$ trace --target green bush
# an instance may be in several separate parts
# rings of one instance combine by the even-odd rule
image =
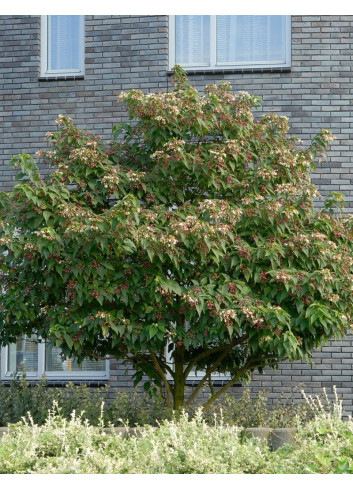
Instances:
[[[301,399],[298,399],[296,395],[300,389],[299,387],[293,389],[292,393],[288,396],[282,394],[271,407],[268,403],[268,392],[264,391],[260,391],[256,397],[251,397],[250,389],[244,389],[239,399],[229,395],[225,395],[223,400],[210,409],[205,414],[207,419],[211,422],[214,413],[221,414],[225,422],[229,424],[234,424],[245,428],[252,427],[287,428],[293,427],[297,427],[298,423],[303,424],[313,419],[316,413],[315,406],[320,402],[320,410],[331,413],[333,411],[335,403],[329,399],[325,390],[314,400],[308,400],[301,390]],[[336,399],[336,392],[334,388],[334,396]]]
[[[29,415],[20,422],[11,426],[8,434],[4,435],[0,442],[0,473],[27,473],[36,472],[45,463],[50,465],[52,461],[56,462],[62,458],[73,464],[72,469],[75,470],[75,459],[80,459],[83,454],[92,449],[97,450],[99,441],[103,434],[80,417],[72,414],[69,421],[61,414],[59,406],[55,402],[53,408],[49,413],[44,424],[40,426],[34,423],[33,418]]]
[[[171,409],[167,408],[163,399],[158,396],[149,397],[151,396],[136,391],[132,392],[121,392],[115,389],[113,399],[107,407],[107,412],[105,418],[106,422],[110,423],[116,426],[120,426],[128,422],[130,426],[136,426],[147,425],[156,426],[161,421],[165,419],[171,419],[173,413]]]
[[[152,396],[136,391],[131,392],[115,390],[109,394],[108,386],[97,388],[90,388],[85,385],[74,385],[70,382],[63,388],[49,387],[45,379],[32,385],[25,377],[15,377],[7,386],[0,384],[0,426],[18,422],[30,411],[34,423],[42,425],[46,419],[54,401],[58,404],[62,418],[69,419],[73,411],[79,414],[92,425],[98,425],[103,404],[103,418],[105,425],[121,426],[128,422],[130,426],[139,426],[148,424],[154,426],[163,420],[172,418],[172,410],[166,407],[164,400],[157,396]],[[215,415],[222,418],[226,424],[247,427],[255,427],[259,426],[276,428],[297,426],[298,421],[303,424],[313,419],[316,412],[313,408],[314,404],[305,399],[295,399],[295,390],[290,397],[283,396],[270,408],[268,404],[268,392],[260,391],[256,397],[252,399],[249,389],[245,389],[238,400],[232,395],[225,395],[223,400],[205,411],[204,418],[209,424],[213,424]],[[320,409],[331,413],[334,405],[324,392],[317,398],[320,402]]]
[[[32,384],[24,377],[14,377],[8,385],[0,384],[0,427],[20,421],[29,411],[34,423],[42,425],[46,419],[54,401],[59,405],[61,416],[69,420],[73,411],[79,414],[92,425],[98,425],[101,411],[104,404],[104,423],[120,426],[129,421],[130,426],[147,424],[156,425],[156,420],[171,418],[172,412],[165,407],[165,403],[157,396],[152,397],[138,392],[122,392],[116,389],[110,394],[113,399],[109,400],[109,393],[108,386],[97,388],[91,388],[86,385],[76,385],[69,383],[63,387],[48,387],[47,381],[43,378],[39,383]]]
[[[270,451],[264,444],[254,441],[242,444],[239,427],[226,426],[221,423],[210,427],[202,417],[200,410],[191,421],[185,413],[177,420],[166,420],[157,428],[148,427],[140,436],[130,436],[126,439],[108,434],[99,429],[92,427],[79,416],[73,415],[69,421],[54,409],[42,426],[35,425],[30,417],[11,427],[10,433],[4,436],[0,441],[0,473],[186,473],[243,473],[250,472],[250,467],[256,467],[256,471],[260,472]]]
[[[64,388],[52,387],[48,387],[46,379],[43,379],[37,383],[32,384],[24,377],[15,377],[8,385],[0,384],[0,426],[5,426],[9,423],[16,423],[30,411],[33,421],[38,424],[43,424],[48,416],[48,411],[52,406],[54,401],[57,401],[63,416],[69,418],[73,410],[80,412],[84,411],[85,417],[89,420],[91,424],[97,424],[102,403],[106,401],[108,394],[107,387],[91,389],[85,385],[76,386],[69,382]]]
[[[303,425],[299,425],[296,445],[292,446],[286,446],[273,453],[267,462],[265,469],[267,473],[290,473],[295,474],[302,473],[304,474],[353,473],[353,423],[351,417],[347,422],[342,421],[341,414],[340,405],[336,404],[333,412],[327,413],[321,409],[318,402],[314,406],[316,413],[313,420]]]
[[[73,413],[69,420],[64,418],[56,402],[42,426],[36,425],[30,416],[10,427],[10,431],[0,441],[0,474],[27,473],[51,474],[60,473],[82,474],[123,473],[160,474],[164,473],[177,474],[274,474],[353,473],[353,423],[351,419],[346,422],[342,421],[341,403],[335,403],[332,412],[326,412],[319,398],[306,400],[315,414],[310,422],[300,425],[296,440],[293,445],[287,445],[273,453],[261,440],[242,438],[240,427],[227,425],[222,418],[216,415],[213,426],[206,422],[199,409],[191,420],[185,412],[178,419],[164,420],[157,429],[149,426],[137,436],[133,434],[124,439],[102,429],[104,422],[101,416],[98,427],[94,428],[80,416]]]

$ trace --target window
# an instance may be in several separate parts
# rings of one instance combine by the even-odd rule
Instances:
[[[11,378],[14,372],[24,370],[28,379],[38,379],[44,375],[48,380],[73,379],[107,379],[109,376],[107,360],[98,360],[84,359],[80,365],[75,358],[63,358],[61,355],[61,350],[55,347],[52,343],[46,342],[38,343],[36,336],[28,337],[25,335],[18,338],[16,342],[2,349],[1,358],[1,371],[3,380]]]
[[[205,372],[204,370],[196,370],[193,368],[188,376],[187,380],[187,384],[197,382],[204,378]],[[230,380],[230,373],[225,373],[213,372],[211,375],[212,383],[220,383],[224,384]],[[166,362],[171,369],[174,370],[173,349],[171,343],[167,343],[165,350],[165,354]],[[167,371],[166,377],[168,381],[172,381],[172,375]]]
[[[277,68],[290,67],[291,55],[291,39],[290,16],[268,15],[220,15],[216,16],[208,15],[178,15],[170,17],[170,69],[177,63],[186,69],[203,71],[209,69],[215,70],[253,68]]]
[[[84,16],[72,15],[51,15],[41,17],[41,76],[45,77],[78,76],[84,74]]]
[[[198,370],[192,369],[185,382],[189,385],[199,381],[204,378],[205,372],[204,370]],[[228,382],[231,378],[229,373],[225,373],[213,372],[211,375],[211,379],[214,384],[220,384],[218,383],[224,384]],[[166,358],[168,366],[174,371],[174,362],[172,356],[172,352],[168,351],[166,354]],[[170,373],[167,371],[166,377],[168,381],[172,381],[173,379]]]

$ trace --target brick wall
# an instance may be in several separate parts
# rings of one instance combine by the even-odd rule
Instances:
[[[168,18],[164,16],[86,16],[86,72],[83,80],[39,80],[40,18],[35,16],[0,16],[0,132],[0,190],[9,190],[13,184],[13,172],[7,165],[12,155],[21,152],[35,153],[39,148],[46,147],[45,133],[54,129],[53,121],[60,112],[72,117],[79,126],[101,134],[109,140],[112,126],[126,116],[116,96],[123,90],[139,88],[145,91],[169,90],[172,83],[168,74]],[[312,179],[323,195],[333,190],[344,192],[348,203],[347,212],[353,211],[353,157],[351,133],[353,124],[352,112],[353,92],[351,81],[353,60],[353,16],[293,16],[292,21],[292,67],[290,72],[210,73],[191,75],[192,82],[200,89],[207,83],[228,80],[236,90],[245,90],[263,97],[263,112],[274,111],[290,117],[291,133],[301,138],[306,143],[322,128],[330,128],[337,138],[328,155],[328,160],[320,164]],[[306,392],[317,392],[324,386],[336,385],[343,395],[347,411],[352,411],[352,336],[343,341],[332,343],[314,354],[315,365],[311,366],[303,363],[283,364],[276,372],[268,371],[262,376],[256,375],[251,385],[254,393],[263,388],[269,389],[271,400],[304,380]],[[113,363],[111,384],[132,389],[131,378]]]
[[[103,135],[106,139],[110,139],[112,126],[121,120],[123,107],[116,98],[121,91],[138,87],[145,90],[164,90],[169,82],[166,75],[167,55],[167,26],[166,17],[150,16],[139,17],[107,16],[86,16],[85,23],[85,76],[83,80],[39,80],[40,66],[40,18],[36,16],[0,16],[0,47],[1,51],[0,74],[0,132],[0,190],[8,190],[12,186],[14,173],[7,165],[12,155],[21,152],[27,152],[33,155],[40,148],[46,147],[45,132],[55,130],[54,120],[61,113],[73,118],[78,126]]]

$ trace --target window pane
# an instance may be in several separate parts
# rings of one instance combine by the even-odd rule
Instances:
[[[62,357],[61,353],[61,349],[57,348],[51,343],[47,343],[45,349],[45,370],[48,372],[68,372],[72,371],[76,372],[91,371],[105,371],[106,367],[106,360],[98,360],[84,359],[82,363],[78,364],[77,360],[74,358],[66,358]]]
[[[80,69],[80,24],[81,16],[69,15],[53,15],[48,17],[48,66],[49,70],[55,70]]]
[[[184,66],[191,65],[210,65],[210,16],[192,15],[177,15],[175,24],[176,34],[176,63]]]
[[[18,338],[16,344],[10,344],[8,348],[8,371],[13,372],[21,370],[25,370],[27,372],[37,372],[38,368],[38,342],[37,344],[35,335],[29,338],[25,335]]]
[[[242,16],[217,16],[217,64],[234,62],[235,63],[267,62],[274,61],[285,62],[286,48],[286,37],[285,33],[286,23],[286,16],[267,16],[246,15]]]

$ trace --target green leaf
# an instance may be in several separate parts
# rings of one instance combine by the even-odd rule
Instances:
[[[68,335],[66,334],[64,334],[64,338],[69,348],[71,349],[74,343],[73,339]]]
[[[155,255],[155,253],[153,249],[149,248],[146,249],[149,259],[151,260],[149,261],[153,261],[153,259]]]
[[[145,392],[149,391],[151,387],[151,382],[149,381],[147,381],[145,382],[143,387]]]
[[[151,325],[149,328],[148,333],[149,331],[149,338],[152,339],[158,332],[158,327],[155,325]]]

